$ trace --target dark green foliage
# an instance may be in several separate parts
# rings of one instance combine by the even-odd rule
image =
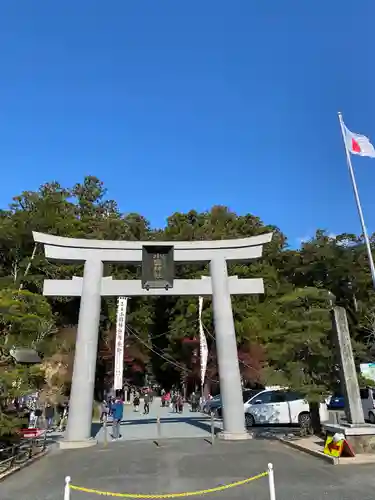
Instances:
[[[24,332],[33,330],[42,316],[46,327],[62,329],[77,324],[79,303],[77,299],[57,298],[50,301],[53,314],[39,310],[45,302],[38,302],[44,278],[69,278],[82,273],[82,267],[46,262],[41,249],[37,249],[31,267],[27,268],[34,249],[32,230],[73,237],[122,240],[202,240],[247,237],[273,231],[273,241],[265,247],[263,258],[248,264],[229,264],[229,272],[240,277],[264,277],[265,296],[241,296],[232,298],[241,370],[245,383],[251,384],[275,380],[305,390],[313,401],[330,389],[337,379],[337,370],[332,359],[327,293],[332,292],[339,303],[347,308],[358,359],[372,359],[375,328],[374,299],[365,251],[361,239],[353,235],[345,234],[332,238],[319,229],[311,241],[304,243],[300,250],[288,250],[286,238],[276,226],[265,224],[253,214],[237,215],[224,206],[215,206],[207,212],[176,213],[168,217],[165,229],[152,229],[144,217],[135,213],[122,214],[114,200],[108,200],[103,183],[92,175],[70,188],[61,187],[57,182],[46,183],[36,192],[22,192],[7,209],[0,212],[0,286],[14,291],[22,288],[35,293],[35,310],[21,311],[13,315],[11,329],[24,331],[17,340],[24,342]],[[172,298],[130,299],[128,309],[129,336],[127,342],[125,377],[130,381],[141,381],[145,373],[154,375],[164,385],[180,383],[181,379],[192,386],[199,383],[199,348],[197,356],[197,318],[198,298]],[[103,299],[97,380],[98,395],[111,382],[116,310],[116,298]],[[210,299],[204,301],[203,319],[208,332],[209,350],[208,380],[215,384],[217,374],[214,334]],[[140,278],[140,267],[115,264],[106,267],[106,274],[121,279]],[[208,266],[200,265],[177,265],[176,277],[197,278],[208,274]],[[51,353],[61,345],[54,334],[44,339],[45,347]],[[4,292],[8,301],[13,299]]]
[[[24,290],[20,291],[9,289],[1,289],[0,294],[0,434],[7,434],[20,425],[21,421],[17,414],[10,411],[12,399],[28,393],[37,387],[43,378],[38,366],[28,366],[17,364],[11,355],[12,348],[22,347],[33,348],[42,355],[49,352],[51,345],[51,339],[56,332],[54,325],[52,313],[50,306],[43,296]]]
[[[322,396],[328,395],[332,388],[339,381],[331,332],[330,300],[326,290],[306,287],[301,289],[296,289],[280,298],[275,305],[274,320],[268,331],[268,336],[265,340],[267,356],[269,360],[270,375],[275,383],[292,387],[308,395],[310,400],[320,400]]]

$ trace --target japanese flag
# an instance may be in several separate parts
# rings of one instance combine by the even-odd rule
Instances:
[[[348,149],[352,154],[356,154],[362,156],[372,157],[375,158],[375,149],[368,138],[362,135],[356,134],[348,130],[344,124],[345,138],[346,145]]]

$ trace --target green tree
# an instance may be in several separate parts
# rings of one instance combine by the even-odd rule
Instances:
[[[32,348],[40,352],[47,350],[48,340],[55,332],[52,312],[48,303],[42,296],[26,291],[17,291],[10,289],[2,289],[0,293],[0,433],[7,434],[13,431],[20,423],[18,416],[8,412],[9,401],[36,388],[37,384],[41,382],[42,375],[38,368],[31,369],[21,364],[16,363],[11,354],[12,348]]]
[[[205,240],[254,236],[271,231],[275,234],[271,243],[265,246],[262,258],[249,263],[233,263],[228,265],[229,273],[243,278],[264,277],[265,294],[261,296],[239,296],[232,299],[242,376],[249,384],[267,381],[270,369],[263,369],[264,365],[274,367],[275,361],[269,334],[282,327],[275,320],[282,322],[295,308],[286,306],[291,297],[301,295],[301,290],[331,291],[348,311],[351,330],[355,342],[368,344],[367,351],[356,350],[357,360],[372,361],[375,350],[372,341],[374,301],[366,253],[362,238],[348,233],[333,237],[320,230],[298,250],[288,250],[286,238],[277,226],[266,224],[253,214],[238,215],[224,206],[215,206],[204,212],[191,211],[171,214],[164,228],[152,229],[149,223],[141,214],[121,212],[115,200],[108,199],[104,184],[97,177],[87,176],[72,187],[65,187],[56,182],[46,183],[35,192],[25,191],[14,198],[10,206],[0,212],[0,288],[19,290],[21,283],[25,289],[40,295],[44,278],[64,279],[82,275],[82,265],[47,262],[40,248],[29,266],[35,248],[32,236],[32,230],[70,237],[128,240]],[[198,333],[196,297],[134,298],[129,301],[127,323],[135,334],[129,340],[127,376],[131,376],[134,368],[139,379],[152,367],[159,380],[179,382],[182,374],[196,379],[197,359],[194,341]],[[115,327],[117,302],[115,298],[105,298],[102,303],[97,381],[105,380],[110,386],[113,369],[113,332]],[[59,333],[47,338],[45,344],[51,351],[59,349],[58,339],[67,340],[78,321],[79,300],[75,298],[54,298],[49,301]],[[140,266],[127,266],[114,264],[106,266],[106,274],[118,279],[135,279],[140,277]],[[206,264],[177,265],[176,273],[179,278],[199,278],[209,272]],[[214,339],[210,338],[209,377],[217,380],[217,371]],[[214,335],[211,304],[207,298],[203,314],[206,327]],[[313,328],[313,323],[299,304],[295,312]],[[293,351],[294,345],[286,334],[283,348]],[[72,359],[72,346],[70,340],[66,344],[66,360]],[[310,381],[320,389],[319,379]],[[295,377],[293,370],[284,375]]]
[[[293,388],[306,395],[309,402],[321,401],[323,397],[328,395],[338,383],[338,376],[332,339],[332,327],[330,315],[330,297],[326,290],[314,288],[297,289],[277,300],[275,304],[271,322],[268,326],[267,335],[264,339],[266,353],[268,361],[268,372],[269,380],[276,384]]]

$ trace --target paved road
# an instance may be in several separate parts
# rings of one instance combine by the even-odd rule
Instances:
[[[375,478],[373,465],[354,466],[331,466],[314,457],[294,451],[275,440],[255,439],[244,442],[217,442],[213,447],[202,439],[169,439],[159,448],[151,440],[110,443],[107,448],[100,445],[90,449],[67,451],[56,451],[1,483],[0,490],[1,500],[62,500],[64,477],[71,474],[73,483],[93,488],[116,492],[151,493],[177,492],[207,488],[245,478],[265,470],[269,461],[274,462],[277,500],[372,500],[374,496]],[[247,500],[269,500],[267,479],[263,478],[248,485],[207,496],[213,498]],[[99,496],[71,491],[71,500],[99,500]]]
[[[120,441],[139,440],[154,440],[159,438],[157,422],[157,418],[160,417],[160,430],[162,439],[171,438],[210,438],[211,434],[211,421],[210,417],[199,412],[190,412],[190,405],[185,404],[184,410],[182,414],[175,413],[169,408],[162,408],[160,405],[160,399],[156,399],[150,407],[150,415],[145,415],[141,412],[134,412],[133,407],[128,405],[124,406],[124,415],[121,427],[121,437]],[[261,427],[250,430],[258,435],[269,437],[276,434],[280,434],[285,435],[292,434],[298,429],[294,428],[272,426],[270,427]],[[104,442],[104,432],[102,428],[99,424],[93,424],[93,435],[100,443]],[[222,430],[222,420],[215,420],[215,432]],[[111,436],[112,430],[110,420],[107,430],[107,436],[108,442],[112,440]]]
[[[132,406],[125,405],[123,421],[121,425],[121,430],[122,440],[126,441],[131,440],[154,439],[158,438],[158,434],[157,417],[160,417],[161,424],[160,427],[162,438],[186,438],[199,437],[204,438],[210,436],[211,429],[210,418],[197,412],[191,412],[187,403],[182,414],[173,413],[170,408],[162,408],[160,405],[160,399],[155,399],[150,406],[150,415],[144,415],[140,412],[134,412]],[[104,442],[104,433],[102,428],[97,427],[93,433],[99,442]],[[108,439],[111,440],[111,424],[108,427]],[[216,421],[216,428],[221,430],[221,423]]]

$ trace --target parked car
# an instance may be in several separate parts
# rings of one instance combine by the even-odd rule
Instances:
[[[368,420],[371,424],[375,424],[375,390],[371,386],[366,388],[360,389],[360,393],[364,415],[365,420]]]
[[[330,399],[328,403],[327,404],[327,409],[330,410],[344,410],[345,406],[345,400],[343,396],[341,394],[335,393]]]
[[[371,424],[375,424],[375,389],[371,387],[368,387],[360,389],[360,394],[364,416],[365,420],[368,420]],[[345,398],[341,394],[335,393],[328,402],[327,407],[330,410],[339,410],[343,411],[345,408]]]
[[[242,395],[243,395],[244,409],[245,411],[250,401],[250,400],[256,395],[262,391],[262,389],[244,389]],[[215,400],[213,404],[211,404],[208,413],[209,413],[213,412],[217,418],[222,418],[222,403],[220,395],[219,397],[218,395],[218,399]]]
[[[218,395],[210,399],[205,402],[203,406],[203,412],[207,414],[209,414],[212,412],[216,413],[215,412],[215,410],[222,404],[221,401],[221,397],[222,396]]]
[[[245,416],[246,426],[249,427],[259,424],[265,424],[269,425],[276,424],[297,424],[304,427],[310,425],[311,419],[309,405],[302,395],[292,390],[264,390],[255,395],[246,403]]]

